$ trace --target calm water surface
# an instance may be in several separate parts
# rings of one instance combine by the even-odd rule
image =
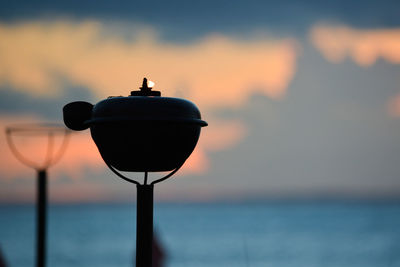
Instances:
[[[400,203],[320,203],[314,202],[293,203],[214,204],[158,204],[155,208],[155,219],[156,231],[161,242],[168,251],[168,267],[181,266],[189,267],[206,266],[276,266],[311,267],[315,266],[356,267],[371,267],[400,266]],[[92,204],[90,205],[63,205],[51,206],[49,212],[49,239],[48,258],[49,266],[64,267],[70,266],[85,267],[91,266],[102,267],[118,266],[123,267],[134,266],[135,240],[135,204],[112,204],[106,205]],[[0,246],[10,266],[27,267],[34,266],[34,206],[2,205],[0,209]]]

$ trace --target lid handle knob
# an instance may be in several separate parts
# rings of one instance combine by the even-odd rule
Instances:
[[[138,88],[141,90],[139,91],[131,91],[131,96],[161,96],[161,92],[159,91],[152,91],[152,87],[149,87],[149,83],[155,84],[151,82],[148,82],[147,78],[144,78],[143,80],[142,87]]]

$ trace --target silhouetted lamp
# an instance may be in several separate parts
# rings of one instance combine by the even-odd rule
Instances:
[[[37,183],[36,228],[36,267],[46,267],[46,225],[47,203],[47,169],[57,163],[61,158],[67,146],[69,137],[70,130],[61,125],[49,123],[39,123],[37,124],[19,124],[6,127],[6,134],[7,142],[14,156],[23,164],[37,171]],[[44,146],[37,147],[40,151],[34,150],[32,155],[26,155],[26,150],[24,153],[23,145],[43,145]],[[44,158],[40,162],[40,152],[45,152]],[[43,139],[47,140],[46,144],[39,141]]]
[[[184,163],[194,149],[199,138],[201,127],[207,126],[206,122],[202,120],[198,108],[192,103],[184,99],[165,97],[161,97],[160,91],[152,91],[152,84],[145,77],[139,91],[132,91],[129,97],[110,97],[94,105],[80,101],[70,103],[64,106],[63,110],[65,126],[73,130],[84,130],[90,128],[92,137],[97,146],[102,157],[109,168],[117,175],[123,179],[137,185],[137,240],[136,267],[150,267],[152,254],[153,214],[153,189],[155,184],[172,176]],[[123,175],[118,171],[131,172],[144,172],[144,179],[143,184]],[[162,172],[171,171],[168,175],[148,183],[148,172]]]

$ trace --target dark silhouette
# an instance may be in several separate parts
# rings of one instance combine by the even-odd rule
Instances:
[[[68,144],[69,130],[62,126],[53,124],[26,124],[24,125],[20,125],[7,127],[6,131],[7,141],[12,152],[21,163],[36,170],[37,174],[37,190],[36,229],[36,267],[46,267],[46,234],[47,200],[47,169],[59,161],[65,151],[67,144]],[[48,147],[42,149],[47,149],[46,158],[42,164],[35,163],[20,153],[13,141],[13,137],[18,135],[27,137],[46,136],[48,137]],[[63,139],[61,146],[56,152],[54,146],[54,135],[61,135]]]
[[[190,155],[195,147],[199,138],[201,127],[207,126],[206,122],[202,120],[200,113],[196,106],[187,100],[157,96],[152,96],[150,88],[144,83],[140,91],[133,91],[129,97],[110,97],[101,101],[95,105],[80,101],[70,103],[64,106],[63,111],[65,125],[71,129],[78,131],[90,128],[92,137],[97,146],[104,161],[112,169],[130,172],[148,172],[171,171],[181,166]]]
[[[152,91],[145,77],[139,91],[132,91],[129,97],[111,97],[101,101],[94,106],[86,102],[72,102],[63,107],[64,124],[72,130],[82,130],[90,128],[92,137],[97,146],[102,157],[108,167],[119,177],[137,185],[137,228],[136,267],[147,267],[152,266],[153,234],[153,193],[154,185],[170,177],[179,170],[194,149],[199,138],[201,127],[207,126],[206,122],[201,119],[200,111],[193,103],[182,99],[161,97],[161,93],[157,91]],[[118,171],[139,172],[144,172],[144,179],[143,184],[123,175]],[[161,171],[171,171],[168,175],[148,183],[148,172],[159,172]]]
[[[157,235],[153,234],[152,250],[153,256],[152,254],[153,262],[152,267],[163,267],[164,265],[166,256],[163,248],[157,238]]]
[[[136,249],[136,267],[152,266],[153,228],[153,191],[154,187],[152,184],[148,185],[137,185],[137,226]]]
[[[163,267],[165,266],[166,254],[162,245],[157,238],[156,232],[153,232],[152,247],[152,267]],[[137,259],[134,259],[134,263],[136,260]],[[132,265],[135,266],[136,266],[136,264]]]
[[[7,267],[7,265],[2,253],[1,248],[0,250],[0,267]]]
[[[159,91],[152,91],[152,87],[148,87],[148,82],[146,78],[143,79],[142,87],[140,87],[140,91],[131,91],[131,96],[161,96],[161,92]]]

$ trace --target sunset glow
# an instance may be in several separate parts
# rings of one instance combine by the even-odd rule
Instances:
[[[348,56],[358,64],[365,67],[372,65],[380,58],[381,58],[393,64],[400,64],[400,29],[387,29],[365,30],[356,29],[344,26],[340,27],[316,26],[311,31],[310,38],[315,47],[330,61],[336,63],[343,61]]]
[[[189,41],[172,41],[163,37],[163,30],[156,27],[141,25],[131,22],[108,23],[102,19],[74,20],[56,18],[52,20],[28,20],[0,23],[0,91],[3,95],[4,113],[0,114],[0,145],[3,149],[0,154],[0,173],[3,180],[13,184],[21,178],[32,177],[32,170],[18,162],[7,147],[4,130],[8,124],[46,121],[50,118],[61,118],[62,106],[70,101],[85,99],[93,104],[110,96],[127,96],[133,90],[138,90],[144,77],[148,78],[148,86],[162,92],[162,96],[188,99],[197,105],[209,126],[203,129],[197,146],[176,177],[211,176],[216,173],[230,173],[218,169],[229,164],[218,164],[228,157],[239,171],[248,164],[246,173],[255,171],[260,184],[264,183],[265,165],[273,172],[271,180],[283,188],[293,182],[290,177],[297,176],[286,164],[296,165],[302,158],[309,167],[296,167],[304,170],[304,179],[319,176],[311,174],[315,164],[324,158],[311,153],[319,150],[318,141],[327,139],[322,134],[333,135],[342,131],[348,134],[361,133],[356,128],[352,133],[341,119],[345,118],[361,128],[374,126],[376,122],[370,122],[379,110],[385,113],[380,117],[394,120],[400,117],[399,81],[386,80],[396,70],[386,70],[400,65],[400,28],[361,28],[315,23],[306,30],[308,42],[294,34],[271,34],[267,31],[244,36],[210,31]],[[69,179],[68,185],[51,190],[55,201],[94,201],[108,198],[104,183],[85,180],[87,176],[98,176],[103,179],[114,174],[109,173],[88,131],[72,134],[64,157],[51,169],[53,181]],[[44,157],[43,142],[17,143],[25,155],[32,155],[37,160]],[[334,147],[329,152],[321,166],[331,166],[332,162],[341,159],[347,147]],[[185,197],[195,199],[210,198],[219,191],[196,192]],[[319,125],[326,121],[338,124],[329,131]],[[378,59],[382,61],[380,72],[371,71],[367,76],[364,72],[377,66]],[[161,198],[174,198],[175,191],[169,189]],[[308,140],[316,134],[312,142],[303,144],[299,137]],[[369,111],[370,105],[378,96],[382,97]],[[25,189],[18,189],[23,198],[28,198]],[[322,170],[319,175],[324,177],[330,173]],[[343,140],[359,137],[348,137],[343,133]],[[354,73],[358,75],[356,79],[349,79]],[[329,146],[330,142],[324,142],[321,146]],[[388,90],[380,96],[379,90]],[[205,191],[211,188],[202,184]],[[339,155],[330,156],[336,150]],[[254,151],[249,151],[246,146],[252,147]]]
[[[399,240],[400,206],[400,1],[387,0],[323,1],[228,1],[203,0],[199,1],[73,1],[69,0],[43,1],[2,1],[0,12],[0,265],[27,267],[45,264],[58,267],[152,266],[218,267],[223,266],[314,266],[367,267],[400,266]],[[47,164],[63,141],[54,135],[32,136],[16,134],[7,139],[7,130],[13,125],[51,123],[71,127],[65,152],[56,164]],[[10,139],[18,151],[30,160],[24,163],[10,145]]]
[[[42,97],[54,97],[61,94],[65,87],[72,84],[89,88],[98,99],[113,95],[126,95],[137,86],[141,84],[141,79],[151,73],[151,78],[157,80],[157,90],[162,91],[163,96],[182,96],[196,103],[206,114],[215,108],[244,105],[250,95],[259,92],[273,99],[280,99],[285,96],[287,87],[294,76],[299,45],[293,39],[271,40],[265,39],[241,41],[219,35],[210,35],[195,43],[186,45],[161,43],[153,31],[145,30],[138,32],[138,39],[126,40],[117,34],[107,38],[103,38],[109,29],[99,21],[89,21],[78,23],[67,21],[56,21],[52,22],[27,22],[16,24],[0,24],[0,84],[7,84],[24,93]],[[235,145],[244,137],[245,127],[242,123],[220,121],[208,117],[207,121],[219,127],[206,129],[198,147],[183,168],[183,173],[204,173],[209,167],[207,151],[222,150]],[[103,167],[96,148],[87,135],[73,135],[66,154],[55,170],[76,177],[81,177],[80,171],[87,166],[94,169]],[[0,168],[4,173],[14,176],[22,172],[18,164],[14,166],[6,164]],[[37,146],[24,148],[29,154],[39,150]],[[13,161],[8,154],[2,154],[8,161]],[[148,80],[148,86],[153,87],[155,83]]]
[[[59,93],[64,85],[64,81],[89,88],[99,97],[111,95],[124,95],[141,83],[141,79],[151,72],[151,78],[158,81],[158,87],[166,97],[182,94],[204,108],[225,105],[229,106],[242,104],[255,90],[272,98],[280,98],[285,95],[285,91],[295,72],[297,52],[297,43],[292,39],[275,40],[239,41],[219,35],[212,35],[194,44],[183,45],[162,43],[148,32],[139,33],[138,36],[148,36],[137,40],[125,40],[116,36],[104,38],[107,27],[99,22],[74,23],[66,21],[58,21],[53,23],[30,22],[13,25],[0,24],[0,84],[10,84],[15,88],[31,94],[52,95]]]

